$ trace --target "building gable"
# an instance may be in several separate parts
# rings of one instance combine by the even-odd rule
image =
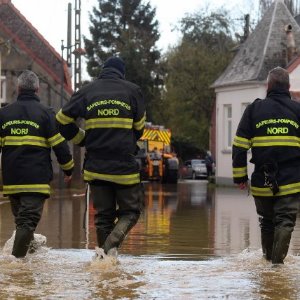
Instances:
[[[266,78],[269,70],[277,66],[285,67],[288,63],[287,56],[287,34],[285,28],[288,24],[291,26],[295,41],[296,48],[300,48],[300,27],[292,16],[283,2],[278,0],[274,2],[258,24],[253,32],[241,46],[238,52],[221,76],[217,79],[213,85],[213,87],[217,87],[244,83],[248,81],[264,81]]]

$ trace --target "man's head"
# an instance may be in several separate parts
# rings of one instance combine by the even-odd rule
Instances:
[[[108,68],[113,68],[117,70],[124,76],[125,76],[125,65],[124,61],[121,58],[113,56],[109,58],[104,62],[103,69]]]
[[[289,77],[289,73],[284,69],[280,67],[276,67],[269,72],[267,80],[267,84],[268,90],[275,89],[277,88],[282,89],[289,90],[290,86]]]
[[[33,72],[29,70],[24,70],[18,78],[18,89],[19,91],[24,90],[28,90],[32,91],[37,92],[39,88],[39,80],[36,74]]]

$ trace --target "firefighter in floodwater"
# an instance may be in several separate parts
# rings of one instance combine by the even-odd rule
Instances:
[[[289,74],[284,68],[276,67],[269,72],[267,80],[267,95],[265,99],[257,99],[247,107],[238,126],[233,145],[233,180],[242,189],[247,188],[248,177],[247,172],[247,152],[251,148],[252,157],[251,161],[255,166],[251,179],[251,191],[254,198],[261,229],[261,240],[264,257],[274,264],[282,263],[288,252],[291,236],[295,225],[300,196],[300,174],[299,170],[300,164],[300,104],[292,100],[289,91]]]
[[[104,251],[103,255],[115,253],[129,231],[138,221],[142,207],[142,187],[140,181],[139,167],[135,157],[138,139],[143,135],[145,119],[145,107],[141,89],[136,85],[125,80],[125,63],[120,57],[110,57],[105,63],[98,79],[83,87],[73,95],[70,101],[57,113],[57,119],[60,124],[60,131],[66,139],[86,148],[86,155],[84,165],[84,180],[90,183],[93,203],[95,210],[95,223],[98,245]],[[80,117],[85,119],[85,131],[77,127],[75,120]],[[101,252],[95,252],[101,256]]]
[[[49,197],[50,192],[50,188],[49,184],[53,176],[51,160],[51,148],[53,149],[59,163],[65,174],[65,182],[70,182],[74,163],[67,144],[65,140],[59,133],[54,111],[50,108],[40,103],[40,99],[37,95],[39,88],[39,80],[36,74],[26,69],[18,78],[18,96],[16,101],[11,104],[4,107],[0,110],[0,130],[2,158],[3,194],[9,197],[13,214],[15,218],[16,228],[15,238],[12,253],[15,257],[20,258],[26,255],[30,244],[34,237],[34,232],[40,220],[45,200]]]

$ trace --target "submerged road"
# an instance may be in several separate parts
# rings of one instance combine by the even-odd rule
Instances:
[[[37,253],[29,255],[23,260],[18,260],[4,251],[3,247],[12,234],[14,226],[9,204],[5,198],[0,204],[0,299],[194,299],[300,299],[300,258],[298,254],[300,250],[300,221],[298,221],[291,244],[291,248],[283,266],[276,268],[262,259],[258,223],[252,197],[235,189],[229,188],[215,188],[208,185],[207,181],[197,180],[180,181],[177,185],[161,185],[157,183],[145,183],[146,207],[139,221],[125,241],[117,260],[93,261],[95,238],[93,223],[93,207],[89,208],[90,218],[88,245],[86,238],[86,234],[82,227],[85,203],[83,190],[74,190],[54,191],[52,198],[47,201],[42,219],[36,232],[47,237],[47,244],[39,249]]]

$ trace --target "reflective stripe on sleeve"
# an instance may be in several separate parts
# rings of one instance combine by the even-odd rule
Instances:
[[[83,129],[79,128],[79,130],[77,134],[71,139],[71,142],[75,143],[73,144],[78,144],[84,139],[85,135],[85,131]]]
[[[74,166],[74,162],[72,158],[68,163],[62,165],[61,163],[60,166],[63,170],[69,170],[73,168]]]
[[[120,184],[127,185],[136,184],[140,182],[140,174],[138,173],[126,175],[118,175],[104,174],[96,173],[85,170],[84,171],[84,180],[88,181],[95,180],[103,180],[118,183],[116,184]]]
[[[235,136],[233,144],[234,146],[241,147],[247,149],[247,150],[251,148],[251,140],[237,136]]]
[[[289,146],[300,147],[300,140],[298,137],[292,136],[262,136],[258,137],[254,137],[252,140],[252,146],[255,147],[260,147],[279,146]]]
[[[74,123],[75,120],[73,118],[69,117],[64,114],[63,113],[61,108],[58,113],[57,112],[56,117],[57,121],[63,125],[68,125],[66,124]]]
[[[59,133],[55,135],[50,138],[48,138],[48,143],[49,143],[51,147],[53,147],[65,141],[65,140],[61,135],[60,133]]]
[[[281,196],[293,194],[298,193],[300,192],[300,182],[296,183],[294,183],[286,185],[283,185],[279,186],[279,191],[275,196]],[[272,192],[270,188],[266,187],[261,188],[259,187],[255,187],[251,186],[251,192],[253,196],[269,197],[273,197],[274,196]]]
[[[133,128],[136,130],[140,130],[144,127],[146,118],[146,117],[145,113],[141,120],[133,123]]]
[[[239,178],[247,176],[247,167],[240,167],[238,168],[233,168],[233,177],[235,178]]]
[[[101,128],[115,128],[132,129],[133,121],[133,119],[127,118],[96,118],[92,119],[88,119],[86,122],[85,128],[86,130],[90,129]]]
[[[36,146],[45,147],[49,148],[50,146],[47,139],[46,139],[42,137],[35,136],[31,136],[25,135],[27,136],[6,136],[2,138],[2,146],[14,146],[31,145]]]
[[[12,194],[26,192],[30,192],[46,194],[50,194],[50,186],[47,184],[29,184],[27,185],[3,185],[3,193],[6,194]]]

